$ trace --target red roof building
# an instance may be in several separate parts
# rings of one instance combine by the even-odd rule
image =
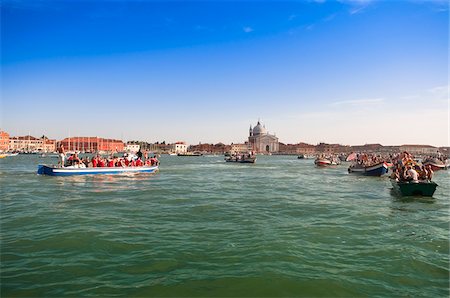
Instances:
[[[9,134],[4,131],[0,130],[0,151],[8,151],[9,147],[10,140],[9,135]]]
[[[115,139],[108,139],[96,137],[69,137],[71,138],[66,138],[58,142],[58,146],[63,145],[66,151],[72,151],[93,152],[102,151],[117,152],[124,151],[125,145],[123,141]]]

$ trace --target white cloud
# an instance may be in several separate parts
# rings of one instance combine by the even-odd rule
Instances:
[[[330,104],[330,106],[344,106],[342,105],[351,106],[363,106],[379,104],[384,102],[384,99],[382,98],[369,98],[365,99],[350,100],[342,101],[337,101]]]
[[[246,33],[249,33],[254,31],[254,29],[250,27],[246,26],[248,27],[243,27],[243,31]]]

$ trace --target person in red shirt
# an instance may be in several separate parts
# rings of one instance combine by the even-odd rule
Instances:
[[[98,162],[97,157],[93,157],[92,160],[92,165],[93,167],[97,167]]]
[[[98,167],[105,167],[105,162],[103,158],[100,158],[98,162]]]

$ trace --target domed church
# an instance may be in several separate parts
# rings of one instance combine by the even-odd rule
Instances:
[[[250,125],[248,141],[253,150],[257,153],[270,153],[279,151],[279,145],[278,138],[274,135],[269,134],[265,127],[266,126],[261,125],[260,121],[258,121],[256,126],[252,130],[252,126]]]

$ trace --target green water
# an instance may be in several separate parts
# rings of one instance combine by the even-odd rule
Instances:
[[[314,168],[312,160],[299,160],[294,156],[261,156],[254,165],[224,163],[223,157],[189,157],[163,156],[160,172],[154,175],[143,174],[111,176],[51,177],[35,175],[38,163],[55,163],[56,159],[20,156],[0,159],[1,206],[1,297],[34,296],[56,297],[103,296],[147,297],[165,296],[279,296],[438,297],[449,297],[449,171],[437,172],[434,180],[440,185],[433,198],[400,198],[395,195],[387,178],[349,176],[345,165],[324,169]]]

